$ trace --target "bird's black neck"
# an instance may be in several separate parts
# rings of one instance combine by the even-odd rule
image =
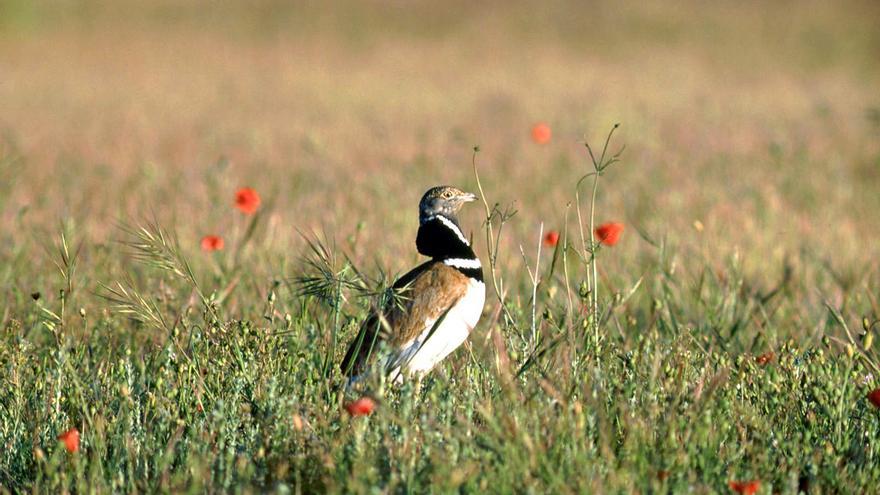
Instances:
[[[418,252],[455,268],[470,277],[482,281],[482,270],[478,259],[455,219],[439,215],[422,220],[416,241]]]

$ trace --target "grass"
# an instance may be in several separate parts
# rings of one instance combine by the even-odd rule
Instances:
[[[876,4],[751,6],[652,3],[582,6],[560,2],[500,5],[356,3],[332,10],[313,5],[225,3],[202,16],[204,4],[184,9],[167,2],[49,4],[0,0],[0,103],[0,447],[0,491],[468,492],[725,492],[730,480],[760,480],[759,493],[866,492],[880,480],[880,413],[865,396],[880,385],[876,342],[880,280],[877,244],[880,158]],[[338,364],[356,328],[393,278],[420,261],[413,247],[417,201],[426,188],[443,182],[479,192],[486,204],[464,210],[462,221],[487,269],[487,308],[471,340],[426,378],[421,388],[371,389],[379,405],[370,417],[348,417]],[[618,245],[593,249],[591,226],[613,219],[627,226]],[[264,202],[256,215],[243,215],[232,206],[233,193],[244,185],[259,190]],[[617,164],[576,184],[596,166],[609,127],[619,121],[608,156],[626,144]],[[73,426],[81,432],[80,451],[69,454],[56,437]],[[530,141],[529,127],[541,120],[554,130],[549,144]],[[222,235],[225,249],[202,253],[198,241],[206,234]],[[558,247],[541,245],[543,233],[560,232]]]

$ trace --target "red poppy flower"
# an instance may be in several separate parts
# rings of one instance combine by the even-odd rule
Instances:
[[[238,190],[235,196],[235,206],[241,211],[246,214],[252,214],[256,212],[260,205],[261,201],[260,197],[254,189],[245,187]]]
[[[601,225],[596,228],[594,233],[599,242],[608,246],[614,246],[619,240],[625,226],[621,223],[613,222],[609,222]]]
[[[880,389],[876,389],[868,393],[867,397],[868,399],[875,407],[880,408]]]
[[[353,417],[370,415],[374,410],[376,406],[376,402],[370,397],[364,396],[352,402],[350,402],[344,405],[347,412]]]
[[[532,127],[531,132],[531,136],[533,141],[538,144],[546,144],[550,141],[552,133],[550,128],[547,124],[543,123],[537,123]]]
[[[58,436],[57,439],[63,443],[65,447],[68,452],[73,453],[77,452],[79,448],[80,435],[79,431],[75,428],[71,428]]]
[[[205,235],[201,240],[201,249],[204,251],[209,252],[218,250],[222,250],[224,247],[224,240],[222,237],[214,235]]]
[[[549,247],[555,247],[557,244],[560,236],[558,232],[554,230],[550,230],[544,237],[544,244]]]
[[[755,360],[757,364],[762,366],[767,364],[773,361],[775,357],[775,355],[772,351],[768,351],[756,357]]]
[[[750,481],[729,481],[728,486],[734,491],[740,494],[745,495],[753,495],[757,492],[760,487],[760,481],[756,480],[752,480]]]

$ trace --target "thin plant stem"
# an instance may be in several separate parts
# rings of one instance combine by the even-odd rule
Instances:
[[[596,346],[599,341],[598,293],[599,289],[598,268],[596,253],[602,241],[594,241],[596,200],[598,193],[599,176],[611,165],[619,160],[623,148],[613,155],[607,158],[610,141],[619,124],[615,124],[608,134],[604,143],[601,155],[597,159],[588,141],[585,144],[593,167],[593,171],[583,176],[578,182],[575,189],[577,213],[583,252],[587,263],[586,278],[589,292],[588,296],[591,324],[594,334]],[[580,209],[580,197],[579,193],[582,182],[591,175],[593,176],[593,184],[590,201],[589,224],[589,249],[587,249],[587,242],[583,230],[583,220]]]
[[[496,296],[508,322],[513,321],[512,317],[509,313],[504,300],[503,280],[497,274],[497,261],[501,232],[505,220],[504,215],[501,215],[497,236],[496,236],[492,226],[493,213],[489,205],[479,177],[478,169],[476,163],[476,157],[480,147],[474,147],[472,157],[472,165],[480,199],[483,204],[486,218],[486,224],[485,231],[490,270],[490,275]]]
[[[595,251],[598,245],[593,241],[593,237],[595,230],[595,206],[598,188],[599,176],[598,170],[594,177],[590,208],[590,225],[589,230],[591,238],[591,254],[590,263],[592,270],[592,278],[593,284],[591,298],[591,314],[596,344],[598,344],[599,337],[598,334],[599,330],[598,313],[598,288],[599,284],[597,264],[597,258],[595,255]]]
[[[566,207],[563,225],[563,241],[562,257],[564,278],[568,303],[568,320],[570,326],[573,313],[573,303],[567,259],[568,245],[568,216],[571,204],[570,202]]]
[[[590,316],[592,318],[592,296],[595,291],[591,271],[591,265],[593,257],[593,252],[592,237],[590,237],[590,248],[587,247],[587,241],[584,232],[584,221],[582,215],[580,204],[580,187],[584,180],[594,174],[594,172],[582,176],[577,183],[575,188],[576,210],[578,221],[578,228],[580,236],[583,260],[587,263],[586,277],[588,305]]]
[[[539,284],[541,251],[542,245],[544,225],[542,221],[539,228],[539,233],[537,247],[537,254],[534,272],[530,268],[522,246],[519,247],[530,278],[532,285],[531,312],[531,324],[530,343],[533,353],[537,345],[537,320],[536,316],[537,296],[537,289]]]

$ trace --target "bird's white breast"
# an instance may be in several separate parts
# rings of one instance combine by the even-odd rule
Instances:
[[[423,374],[427,372],[462,344],[467,338],[478,322],[482,312],[485,300],[485,286],[483,282],[471,279],[467,290],[464,295],[448,312],[436,330],[430,333],[437,320],[431,318],[425,322],[425,327],[419,336],[411,342],[401,354],[398,361],[408,373]],[[399,381],[403,378],[398,368],[391,372],[391,378]]]

